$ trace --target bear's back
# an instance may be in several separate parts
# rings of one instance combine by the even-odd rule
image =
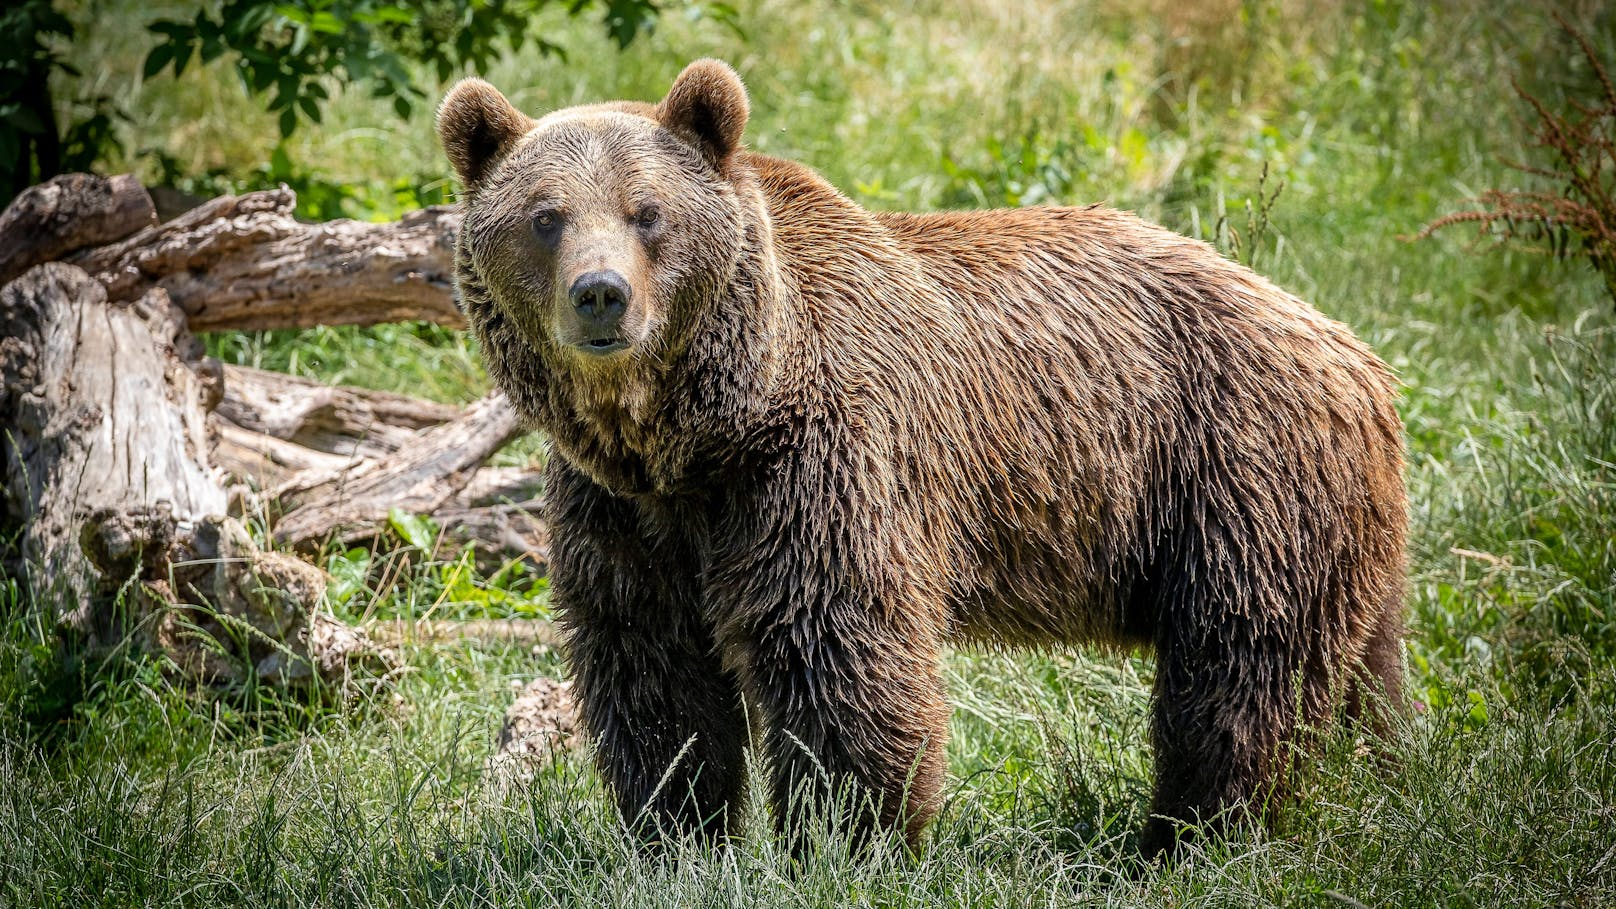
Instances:
[[[1376,518],[1367,514],[1305,514],[1308,501],[1375,503],[1400,485],[1401,439],[1389,371],[1348,329],[1209,247],[1122,212],[1097,206],[919,214],[865,212],[802,165],[752,156],[770,205],[777,254],[818,334],[808,345],[837,402],[857,401],[858,421],[880,458],[899,467],[893,479],[907,514],[947,516],[921,538],[941,541],[930,558],[950,564],[957,632],[992,640],[1142,640],[1152,634],[1147,612],[1157,592],[1132,586],[1175,535],[1202,533],[1198,521],[1231,519],[1253,525],[1241,532],[1343,537]]]

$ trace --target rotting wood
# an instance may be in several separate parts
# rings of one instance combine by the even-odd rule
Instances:
[[[306,549],[315,546],[344,526],[380,523],[394,507],[416,514],[431,514],[454,498],[466,485],[481,465],[521,431],[514,409],[502,393],[494,392],[471,405],[455,420],[419,431],[413,440],[394,455],[334,473],[316,471],[294,477],[275,490],[274,496],[287,510],[273,531],[278,543]]]
[[[116,244],[83,254],[74,261],[105,284],[111,299],[129,299],[154,286],[163,288],[186,313],[192,331],[250,330],[422,320],[455,327],[465,324],[454,302],[452,261],[460,213],[450,205],[414,211],[396,222],[378,224],[346,220],[307,224],[294,218],[295,194],[284,187],[209,201],[167,223],[151,227]]]
[[[475,546],[480,565],[492,567],[517,558],[542,566],[547,557],[540,470],[483,464],[519,431],[515,413],[499,394],[462,408],[233,366],[206,359],[190,330],[255,329],[422,319],[458,326],[451,277],[456,210],[429,208],[392,224],[300,223],[293,216],[295,196],[285,189],[210,200],[164,224],[154,224],[150,199],[133,178],[76,177],[34,189],[31,202],[6,210],[7,223],[41,226],[0,232],[0,263],[13,268],[43,256],[70,257],[20,277],[0,308],[8,336],[0,340],[0,411],[7,427],[0,528],[9,529],[6,571],[25,571],[31,599],[56,605],[63,621],[91,638],[113,639],[111,600],[135,604],[145,644],[165,651],[186,673],[214,679],[237,678],[246,670],[281,682],[328,672],[349,658],[317,659],[324,641],[355,639],[313,608],[325,585],[324,572],[288,554],[261,551],[228,509],[278,521],[276,540],[306,549],[320,541],[382,535],[392,507],[431,516],[441,529],[439,553]]]
[[[543,505],[540,499],[464,508],[452,507],[442,508],[432,514],[433,520],[438,524],[442,538],[452,550],[461,551],[471,547],[477,555],[479,568],[495,571],[504,561],[521,560],[540,568],[547,567],[549,539],[547,527],[543,520]]]
[[[386,658],[364,647],[362,636],[333,633],[316,613],[325,585],[325,573],[297,558],[258,549],[238,521],[225,516],[227,498],[222,472],[213,465],[206,414],[219,400],[220,371],[185,330],[183,314],[156,288],[130,306],[108,302],[103,286],[74,266],[47,262],[0,289],[0,321],[9,331],[0,341],[0,423],[7,427],[0,453],[0,540],[19,541],[7,557],[25,585],[27,601],[95,649],[132,639],[167,655],[181,672],[203,681],[227,681],[274,672],[288,681],[339,672],[345,676],[356,661]]]
[[[219,466],[234,479],[261,489],[272,489],[307,471],[317,471],[334,474],[351,468],[365,460],[353,455],[334,454],[240,427],[216,413],[209,418],[215,435],[214,457]]]
[[[0,422],[7,427],[3,456],[7,522],[24,529],[19,553],[33,594],[73,611],[70,623],[91,632],[96,575],[79,548],[79,532],[88,514],[104,509],[142,509],[168,502],[177,520],[192,520],[226,511],[226,494],[211,460],[205,412],[217,399],[218,375],[203,363],[200,346],[185,332],[183,318],[159,289],[130,307],[108,303],[103,287],[74,266],[47,262],[0,289],[0,323],[8,326],[8,335],[0,340]]]
[[[509,643],[521,645],[551,647],[560,645],[560,636],[552,622],[542,619],[472,620],[420,620],[399,619],[380,621],[366,627],[376,640],[391,646],[466,640],[487,643]]]
[[[326,453],[375,459],[387,456],[413,440],[419,430],[454,420],[462,412],[456,407],[406,396],[344,386],[329,386],[304,378],[241,366],[225,365],[224,394],[217,413],[237,427]]]
[[[77,173],[61,175],[21,192],[0,215],[0,285],[10,282],[35,265],[58,259],[83,248],[112,243],[157,222],[153,201],[135,177],[128,175],[108,177]]]

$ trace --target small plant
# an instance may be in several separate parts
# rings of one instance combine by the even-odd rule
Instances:
[[[1283,179],[1277,182],[1269,190],[1269,166],[1265,161],[1259,178],[1255,197],[1245,199],[1246,227],[1244,235],[1230,221],[1223,191],[1218,192],[1215,211],[1216,217],[1209,235],[1204,233],[1199,210],[1191,206],[1191,235],[1211,242],[1225,257],[1255,269],[1259,256],[1264,247],[1272,227],[1271,215],[1284,188]],[[1284,237],[1276,233],[1274,251],[1276,258],[1284,250]]]
[[[1597,270],[1616,305],[1616,85],[1587,37],[1556,12],[1556,21],[1577,42],[1599,85],[1600,97],[1590,102],[1567,98],[1568,111],[1558,110],[1511,79],[1516,94],[1530,106],[1537,120],[1530,129],[1531,147],[1549,151],[1552,163],[1541,165],[1508,161],[1510,167],[1558,185],[1555,191],[1489,189],[1471,201],[1480,209],[1450,213],[1426,225],[1413,239],[1424,239],[1444,228],[1459,224],[1475,224],[1483,237],[1548,245],[1548,252],[1558,258],[1583,257]]]

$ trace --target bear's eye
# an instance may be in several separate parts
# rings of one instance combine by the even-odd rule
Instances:
[[[545,209],[537,212],[532,216],[532,223],[535,229],[541,234],[546,234],[552,232],[561,225],[561,216],[559,212],[552,209]]]
[[[660,211],[658,207],[654,205],[647,205],[639,211],[635,219],[638,224],[643,227],[650,227],[658,223],[660,216]]]

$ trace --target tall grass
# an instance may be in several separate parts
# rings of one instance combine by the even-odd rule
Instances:
[[[514,682],[562,670],[558,655],[460,642],[413,649],[397,686],[340,709],[273,692],[204,693],[177,688],[155,663],[124,664],[79,677],[59,711],[23,713],[42,696],[38,631],[10,622],[0,640],[0,905],[1032,905],[1603,906],[1616,898],[1616,326],[1595,276],[1544,257],[1442,237],[1413,244],[1399,240],[1482,187],[1505,184],[1525,139],[1507,78],[1520,73],[1536,94],[1562,100],[1586,78],[1548,14],[1528,2],[1303,4],[1280,0],[919,4],[760,0],[740,5],[741,36],[673,9],[653,36],[618,55],[590,28],[559,17],[534,24],[568,49],[568,60],[505,58],[487,75],[531,112],[602,97],[656,98],[687,59],[713,53],[738,65],[753,95],[752,146],[808,162],[866,206],[906,208],[1108,200],[1221,244],[1362,334],[1402,377],[1412,507],[1410,677],[1420,707],[1383,759],[1348,734],[1337,735],[1275,828],[1205,845],[1172,867],[1137,867],[1131,839],[1146,810],[1151,761],[1144,743],[1151,660],[1096,652],[950,655],[947,678],[954,701],[948,804],[922,855],[846,858],[833,835],[799,864],[762,830],[727,851],[647,858],[626,845],[584,756],[572,755],[513,792],[489,786],[482,766]],[[139,143],[244,184],[272,153],[274,130],[217,68],[146,86],[134,79],[144,47],[132,30],[96,30],[75,52],[90,79],[120,88]],[[216,355],[311,375],[462,400],[486,388],[470,341],[446,332],[408,327],[214,337]],[[370,200],[386,198],[397,180],[435,192],[446,171],[424,121],[405,124],[366,98],[346,97],[284,153],[323,180],[368,184]],[[379,564],[337,608],[350,615],[530,614],[544,609],[543,588],[455,573],[418,555]],[[1245,227],[1264,168],[1280,192],[1260,242]],[[1588,3],[1577,20],[1611,52],[1610,12]]]

